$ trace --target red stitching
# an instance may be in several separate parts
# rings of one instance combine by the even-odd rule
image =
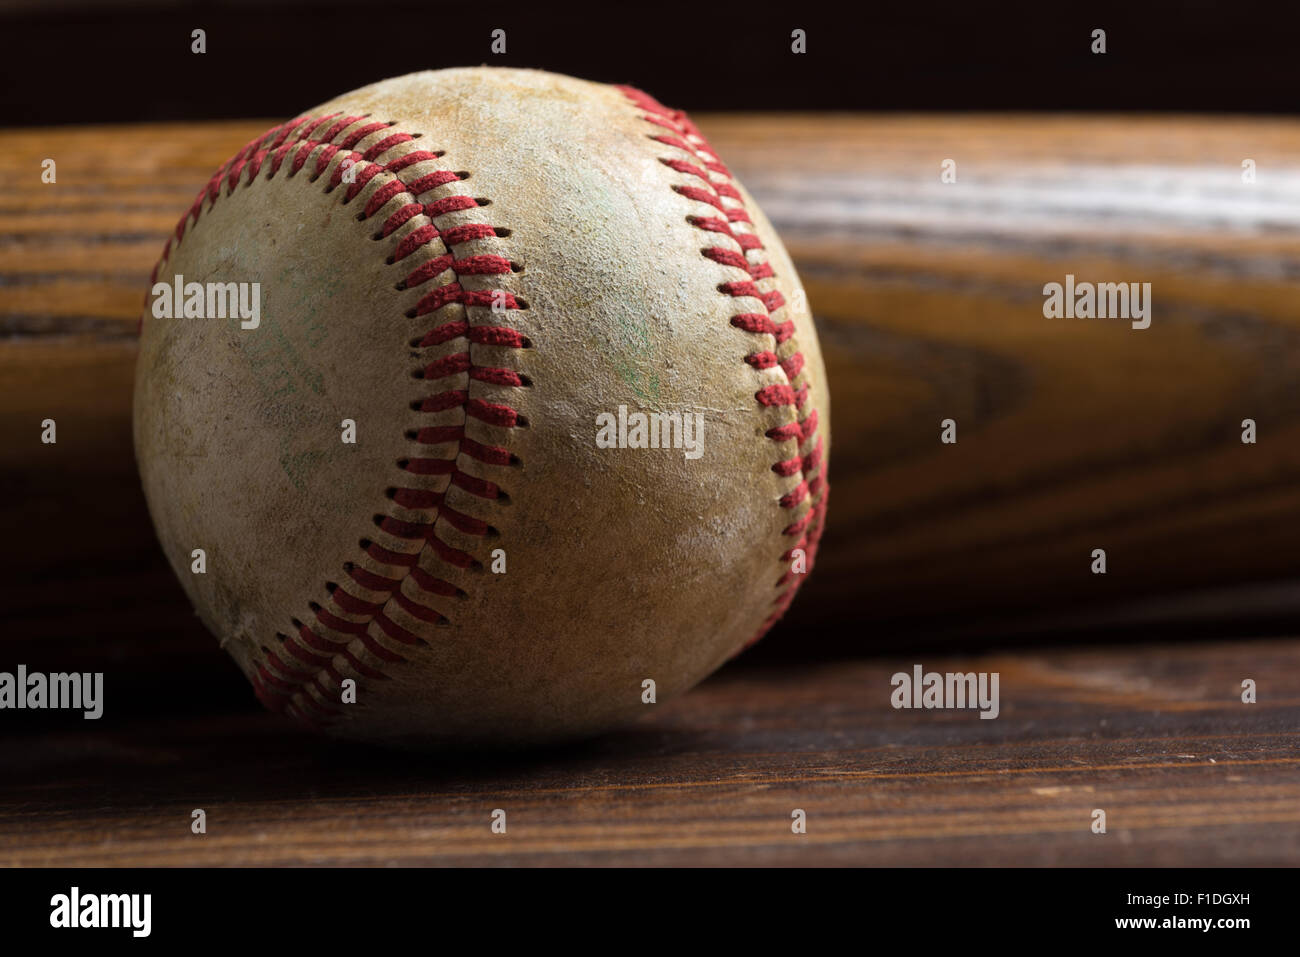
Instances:
[[[733,176],[685,113],[670,109],[643,92],[625,85],[617,88],[641,111],[641,119],[669,133],[654,132],[649,139],[689,155],[662,157],[660,162],[677,172],[700,181],[689,185],[677,184],[670,187],[685,198],[708,205],[722,216],[687,216],[688,221],[704,233],[724,235],[736,243],[741,251],[719,246],[704,246],[700,254],[721,265],[745,270],[750,280],[719,283],[718,291],[730,297],[755,299],[763,304],[764,313],[738,313],[729,320],[734,327],[753,334],[772,336],[778,348],[794,339],[794,322],[775,318],[786,302],[778,290],[764,293],[756,283],[775,276],[758,234],[734,229],[734,224],[753,224]],[[783,528],[783,535],[797,539],[780,557],[787,563],[797,548],[805,549],[808,572],[812,568],[821,537],[829,488],[821,474],[823,443],[817,432],[817,409],[808,408],[809,386],[803,354],[796,348],[783,358],[767,348],[744,356],[743,360],[758,370],[780,367],[789,384],[763,386],[754,395],[762,407],[791,406],[803,419],[767,430],[766,436],[777,443],[797,441],[800,455],[773,463],[772,471],[783,477],[800,477],[799,483],[777,501],[781,509],[792,509],[811,501],[803,515]],[[803,578],[788,569],[775,585],[780,590],[770,616],[746,646],[756,641],[780,618],[792,600]]]
[[[339,613],[310,601],[319,630],[295,621],[296,634],[280,636],[287,660],[265,646],[252,683],[257,695],[271,710],[284,711],[310,724],[328,723],[343,711],[326,679],[337,687],[345,677],[334,664],[340,656],[354,675],[385,680],[384,672],[366,663],[350,647],[355,640],[380,662],[397,663],[408,660],[370,634],[371,621],[385,637],[407,647],[425,642],[386,614],[389,601],[419,621],[445,625],[447,617],[400,590],[407,577],[424,592],[445,597],[464,596],[461,589],[417,566],[424,549],[452,567],[464,569],[479,564],[472,555],[438,538],[439,520],[463,534],[482,537],[494,532],[484,520],[446,506],[444,492],[415,488],[395,488],[388,495],[398,507],[436,512],[429,522],[408,521],[393,515],[378,516],[377,526],[395,538],[417,544],[415,552],[398,552],[363,539],[363,552],[378,564],[401,569],[400,577],[389,577],[348,562],[344,569],[347,579],[383,598],[366,600],[331,582],[328,597]],[[246,170],[250,185],[269,162],[268,179],[278,175],[291,154],[287,175],[294,176],[309,167],[312,180],[322,176],[336,157],[344,155],[329,177],[327,194],[343,184],[344,167],[350,162],[356,171],[342,201],[351,202],[379,174],[395,177],[371,192],[361,218],[372,217],[397,196],[411,196],[379,228],[379,237],[387,237],[418,214],[432,220],[404,237],[390,259],[396,263],[438,239],[448,248],[503,234],[489,224],[469,223],[442,229],[433,220],[448,213],[478,207],[478,201],[468,196],[448,196],[423,204],[418,195],[462,179],[462,174],[438,169],[407,182],[400,173],[418,164],[444,154],[416,149],[385,164],[378,161],[386,152],[415,138],[395,131],[358,154],[353,147],[393,124],[369,122],[343,134],[366,117],[335,115],[294,119],[249,142],[212,176],[166,242],[150,279],[153,283],[172,249],[222,195],[238,188]],[[527,307],[505,290],[465,290],[459,280],[466,275],[505,275],[515,268],[504,256],[445,254],[429,260],[409,272],[399,288],[410,288],[451,272],[451,280],[422,298],[411,315],[426,315],[453,304],[515,310]],[[449,483],[483,500],[504,496],[497,483],[462,472],[457,464],[460,454],[489,465],[517,464],[509,450],[482,444],[466,436],[464,425],[412,429],[416,445],[457,443],[449,459],[410,458],[397,464],[412,475],[449,475]],[[411,404],[419,415],[461,407],[466,416],[500,428],[525,426],[524,417],[508,405],[473,398],[464,389],[441,392]],[[468,344],[520,349],[531,345],[526,337],[505,325],[473,325],[467,318],[441,323],[411,345],[420,348],[463,339]],[[426,363],[422,378],[433,380],[464,372],[474,380],[502,386],[527,386],[529,380],[512,369],[477,366],[468,350]],[[336,639],[321,630],[349,636]]]

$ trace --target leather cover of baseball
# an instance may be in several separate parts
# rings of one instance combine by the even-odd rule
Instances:
[[[199,614],[269,707],[342,736],[416,748],[526,745],[594,734],[646,712],[649,684],[658,703],[693,686],[780,618],[811,565],[824,520],[829,439],[828,400],[820,349],[797,275],[772,226],[686,116],[637,91],[531,70],[467,67],[399,76],[341,96],[251,142],[213,176],[166,245],[144,310],[133,407],[136,454],[160,544]]]

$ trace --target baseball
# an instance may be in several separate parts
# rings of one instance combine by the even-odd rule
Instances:
[[[342,95],[252,140],[215,173],[177,225],[155,269],[143,311],[134,403],[134,438],[142,481],[158,538],[199,616],[245,673],[263,704],[335,735],[409,748],[530,745],[595,734],[635,718],[689,688],[759,637],[783,614],[813,564],[825,517],[830,428],[823,360],[801,285],[775,230],[687,116],[636,90],[531,70],[466,68],[407,74]]]

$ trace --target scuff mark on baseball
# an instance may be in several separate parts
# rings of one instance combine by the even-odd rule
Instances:
[[[527,745],[595,734],[644,713],[642,682],[653,678],[659,703],[693,685],[767,630],[783,612],[811,566],[824,522],[830,429],[824,369],[813,325],[791,260],[765,217],[686,116],[637,91],[530,70],[471,68],[409,74],[345,94],[257,138],[213,176],[166,245],[144,306],[134,405],[135,444],[145,492],[162,546],[203,622],[224,644],[268,707],[342,736],[413,748]],[[207,570],[195,574],[189,556],[203,548]],[[341,439],[343,419],[355,422],[355,443]]]

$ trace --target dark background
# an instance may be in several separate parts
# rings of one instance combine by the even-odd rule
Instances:
[[[0,126],[289,116],[319,102],[321,89],[345,90],[416,70],[485,63],[551,69],[600,81],[633,83],[673,106],[694,110],[1069,110],[1276,113],[1295,111],[1296,7],[1294,3],[1207,2],[1159,3],[736,3],[475,3],[293,2],[289,0],[176,3],[68,0],[0,0]],[[207,31],[207,54],[190,53],[190,31],[199,26]],[[507,30],[508,54],[490,54],[492,29]],[[789,52],[794,27],[808,31],[808,54]],[[1107,54],[1090,53],[1092,29],[1107,30]]]

